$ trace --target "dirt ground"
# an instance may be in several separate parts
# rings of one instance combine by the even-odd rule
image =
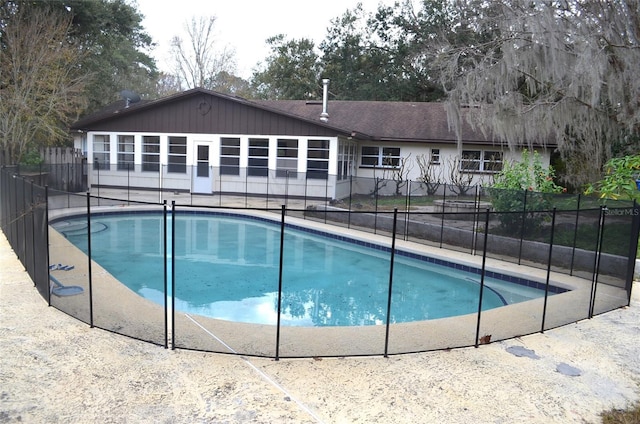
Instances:
[[[471,348],[396,356],[363,358],[284,360],[278,361],[175,350],[170,350],[93,328],[46,305],[4,238],[0,233],[0,422],[5,423],[348,423],[597,423],[602,410],[624,407],[640,399],[640,285],[636,282],[631,306],[548,332]],[[514,347],[523,347],[535,355],[517,356],[509,352]],[[569,376],[564,367],[581,375]]]

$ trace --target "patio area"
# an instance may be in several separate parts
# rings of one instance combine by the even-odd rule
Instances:
[[[273,360],[184,351],[173,351],[90,327],[46,304],[4,238],[0,237],[0,358],[0,418],[6,422],[123,422],[132,423],[155,422],[187,423],[198,422],[260,423],[283,422],[309,423],[428,422],[466,423],[473,422],[580,423],[599,422],[599,413],[609,408],[623,408],[640,398],[640,357],[640,287],[635,284],[631,306],[540,334],[470,348],[384,357],[287,360]],[[519,346],[534,352],[540,359],[515,356],[506,349]],[[562,363],[580,371],[580,376],[569,376],[557,370]]]

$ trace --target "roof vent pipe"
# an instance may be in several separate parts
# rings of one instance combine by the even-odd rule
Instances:
[[[328,122],[329,115],[327,111],[328,97],[328,91],[329,79],[324,79],[322,80],[323,86],[323,108],[322,112],[320,116],[320,120],[324,122]]]

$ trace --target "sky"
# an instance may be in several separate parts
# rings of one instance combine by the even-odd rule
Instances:
[[[375,11],[379,4],[392,5],[396,0],[321,0],[317,2],[306,0],[137,0],[138,10],[144,17],[142,24],[157,46],[149,53],[155,58],[159,71],[171,72],[170,41],[176,34],[185,39],[184,24],[193,17],[216,15],[216,42],[234,49],[237,64],[236,75],[248,79],[256,65],[267,57],[270,52],[265,39],[281,33],[290,39],[310,38],[318,45],[325,37],[331,20],[342,16],[346,10],[355,8],[358,3],[362,3],[365,11]]]

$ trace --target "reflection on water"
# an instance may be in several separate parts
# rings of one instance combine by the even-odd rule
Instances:
[[[277,324],[277,303],[280,231],[279,224],[215,215],[178,214],[175,223],[175,284],[176,306],[178,310],[220,319],[254,323]],[[287,229],[285,235],[281,324],[285,325],[316,326],[377,325],[386,323],[389,279],[389,253],[321,237],[297,230]],[[94,260],[134,291],[162,305],[164,280],[162,214],[121,215],[94,217],[105,229],[92,235],[92,252]],[[406,322],[472,313],[477,311],[479,292],[478,277],[445,267],[428,264],[396,256],[394,268],[391,322]],[[487,284],[499,285],[509,301],[521,301],[540,296],[540,290],[519,287],[511,293],[505,283],[488,279]],[[71,222],[53,224],[72,242],[87,252],[86,231],[68,232],[63,228],[78,228]],[[503,299],[490,289],[483,296],[483,310],[504,305]]]

